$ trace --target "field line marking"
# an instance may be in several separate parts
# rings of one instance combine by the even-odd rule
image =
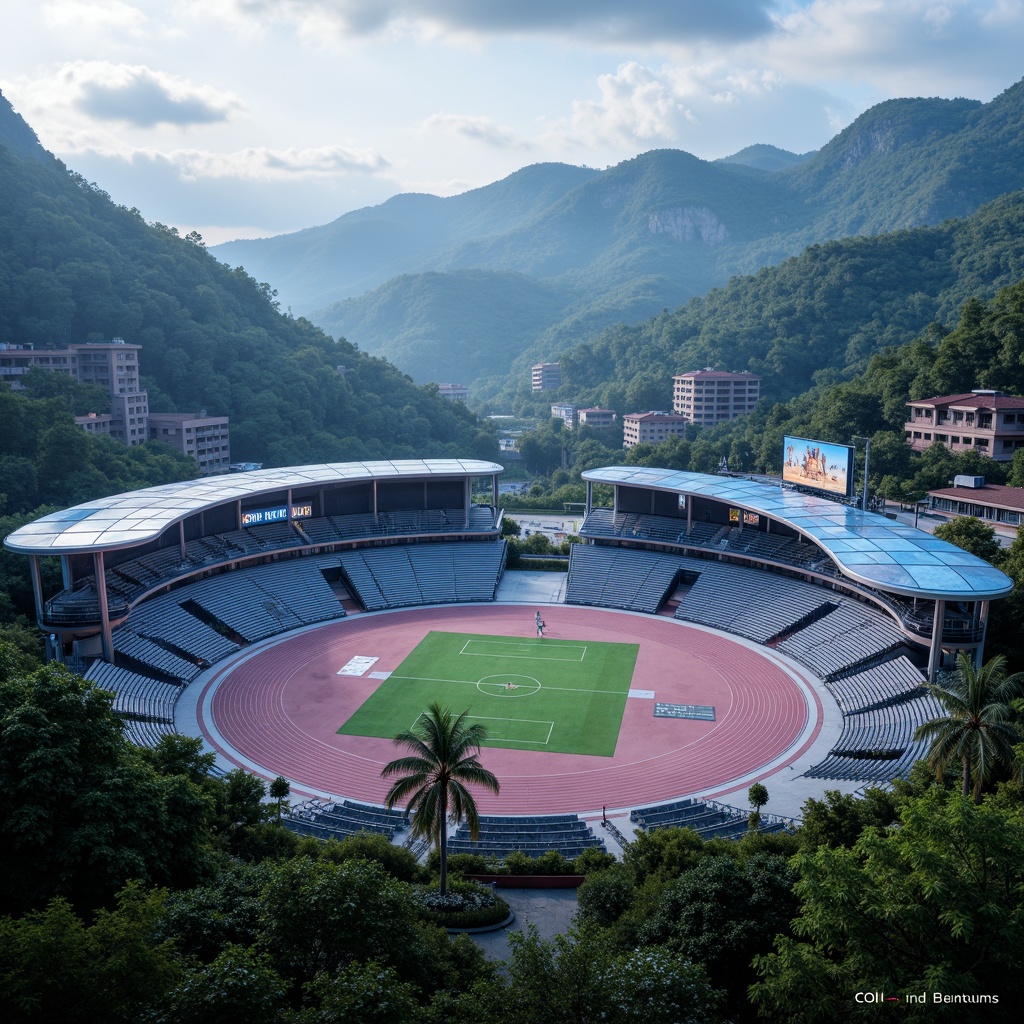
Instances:
[[[542,684],[540,689],[551,691],[577,693],[602,694],[616,696],[626,696],[625,692],[618,690],[606,690],[570,687],[558,687]],[[389,679],[450,683],[476,686],[479,680],[459,680],[438,678],[401,676],[392,674]]]

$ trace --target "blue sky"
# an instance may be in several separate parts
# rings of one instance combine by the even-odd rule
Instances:
[[[497,180],[525,164],[554,160],[603,168],[653,148],[674,147],[711,160],[760,141],[798,152],[818,148],[875,102],[898,96],[966,96],[987,101],[1024,76],[1024,0],[447,0],[3,0],[4,31],[0,40],[0,88],[52,152],[149,220],[203,233],[208,242],[278,233],[320,223],[406,190],[450,195]]]

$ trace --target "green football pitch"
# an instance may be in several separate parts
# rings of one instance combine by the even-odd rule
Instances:
[[[430,632],[338,731],[342,734],[389,738],[414,727],[424,709],[435,701],[457,713],[468,712],[467,721],[486,726],[486,746],[576,754],[613,756],[638,651],[636,644]]]

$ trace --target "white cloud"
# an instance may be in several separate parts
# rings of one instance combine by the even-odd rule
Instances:
[[[763,57],[785,73],[809,81],[855,82],[870,83],[877,97],[993,93],[1021,76],[1020,55],[1024,46],[1024,2],[1017,0],[815,0],[804,7],[796,7],[778,19],[779,32],[764,44]]]
[[[250,147],[223,153],[199,149],[184,149],[161,150],[147,147],[131,148],[121,144],[111,137],[99,137],[93,133],[65,137],[61,153],[65,155],[93,155],[104,158],[113,158],[138,166],[148,163],[175,169],[179,180],[196,181],[203,179],[235,179],[241,181],[295,180],[301,178],[323,178],[352,174],[378,174],[389,169],[389,162],[375,149],[361,149],[334,145],[308,148],[290,148]]]
[[[572,132],[580,139],[591,143],[671,141],[677,138],[679,124],[683,120],[697,120],[683,102],[670,75],[632,61],[621,65],[614,74],[603,74],[596,80],[601,99],[594,101],[574,101],[572,117]]]
[[[183,178],[189,180],[204,178],[236,178],[242,180],[269,180],[300,177],[327,177],[354,172],[372,174],[386,170],[389,164],[375,149],[359,149],[333,145],[300,149],[296,148],[274,149],[266,147],[251,147],[228,153],[216,153],[199,150],[175,150],[160,156],[178,167]]]
[[[221,91],[205,85],[197,85],[178,77],[140,65],[115,64],[103,61],[76,61],[64,65],[51,75],[23,85],[18,91],[28,98],[30,110],[37,110],[49,121],[60,111],[67,116],[84,115],[97,122],[115,122],[138,128],[150,128],[160,125],[184,126],[225,122],[244,110],[242,102],[232,93]]]
[[[41,5],[41,9],[44,23],[50,28],[59,30],[68,29],[78,32],[103,33],[112,30],[137,35],[141,34],[147,19],[145,14],[136,7],[121,0],[51,0]]]
[[[627,3],[617,0],[518,0],[509,3],[492,0],[214,0],[217,10],[238,20],[261,23],[271,19],[287,19],[308,32],[311,27],[335,32],[344,37],[356,37],[416,27],[422,34],[539,36],[570,37],[576,42],[611,43],[750,39],[772,31],[770,13],[776,6],[775,0],[637,0]]]
[[[490,146],[503,149],[514,148],[530,148],[530,143],[522,139],[511,128],[497,124],[491,117],[451,114],[435,114],[424,121],[421,127],[421,131],[439,130],[451,135],[485,143]]]

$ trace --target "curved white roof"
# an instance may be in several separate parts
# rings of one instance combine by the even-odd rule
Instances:
[[[488,476],[504,472],[500,464],[476,460],[432,459],[324,464],[230,474],[153,487],[102,498],[42,517],[9,534],[3,543],[18,553],[52,555],[120,549],[155,540],[169,526],[196,513],[232,501],[248,499],[270,492],[340,483],[403,478]]]
[[[744,479],[642,467],[612,467],[584,471],[583,478],[594,483],[648,488],[704,497],[783,522],[817,544],[832,557],[845,576],[868,586],[909,597],[972,601],[1003,597],[1013,589],[1013,581],[987,562],[921,530],[800,491]]]

